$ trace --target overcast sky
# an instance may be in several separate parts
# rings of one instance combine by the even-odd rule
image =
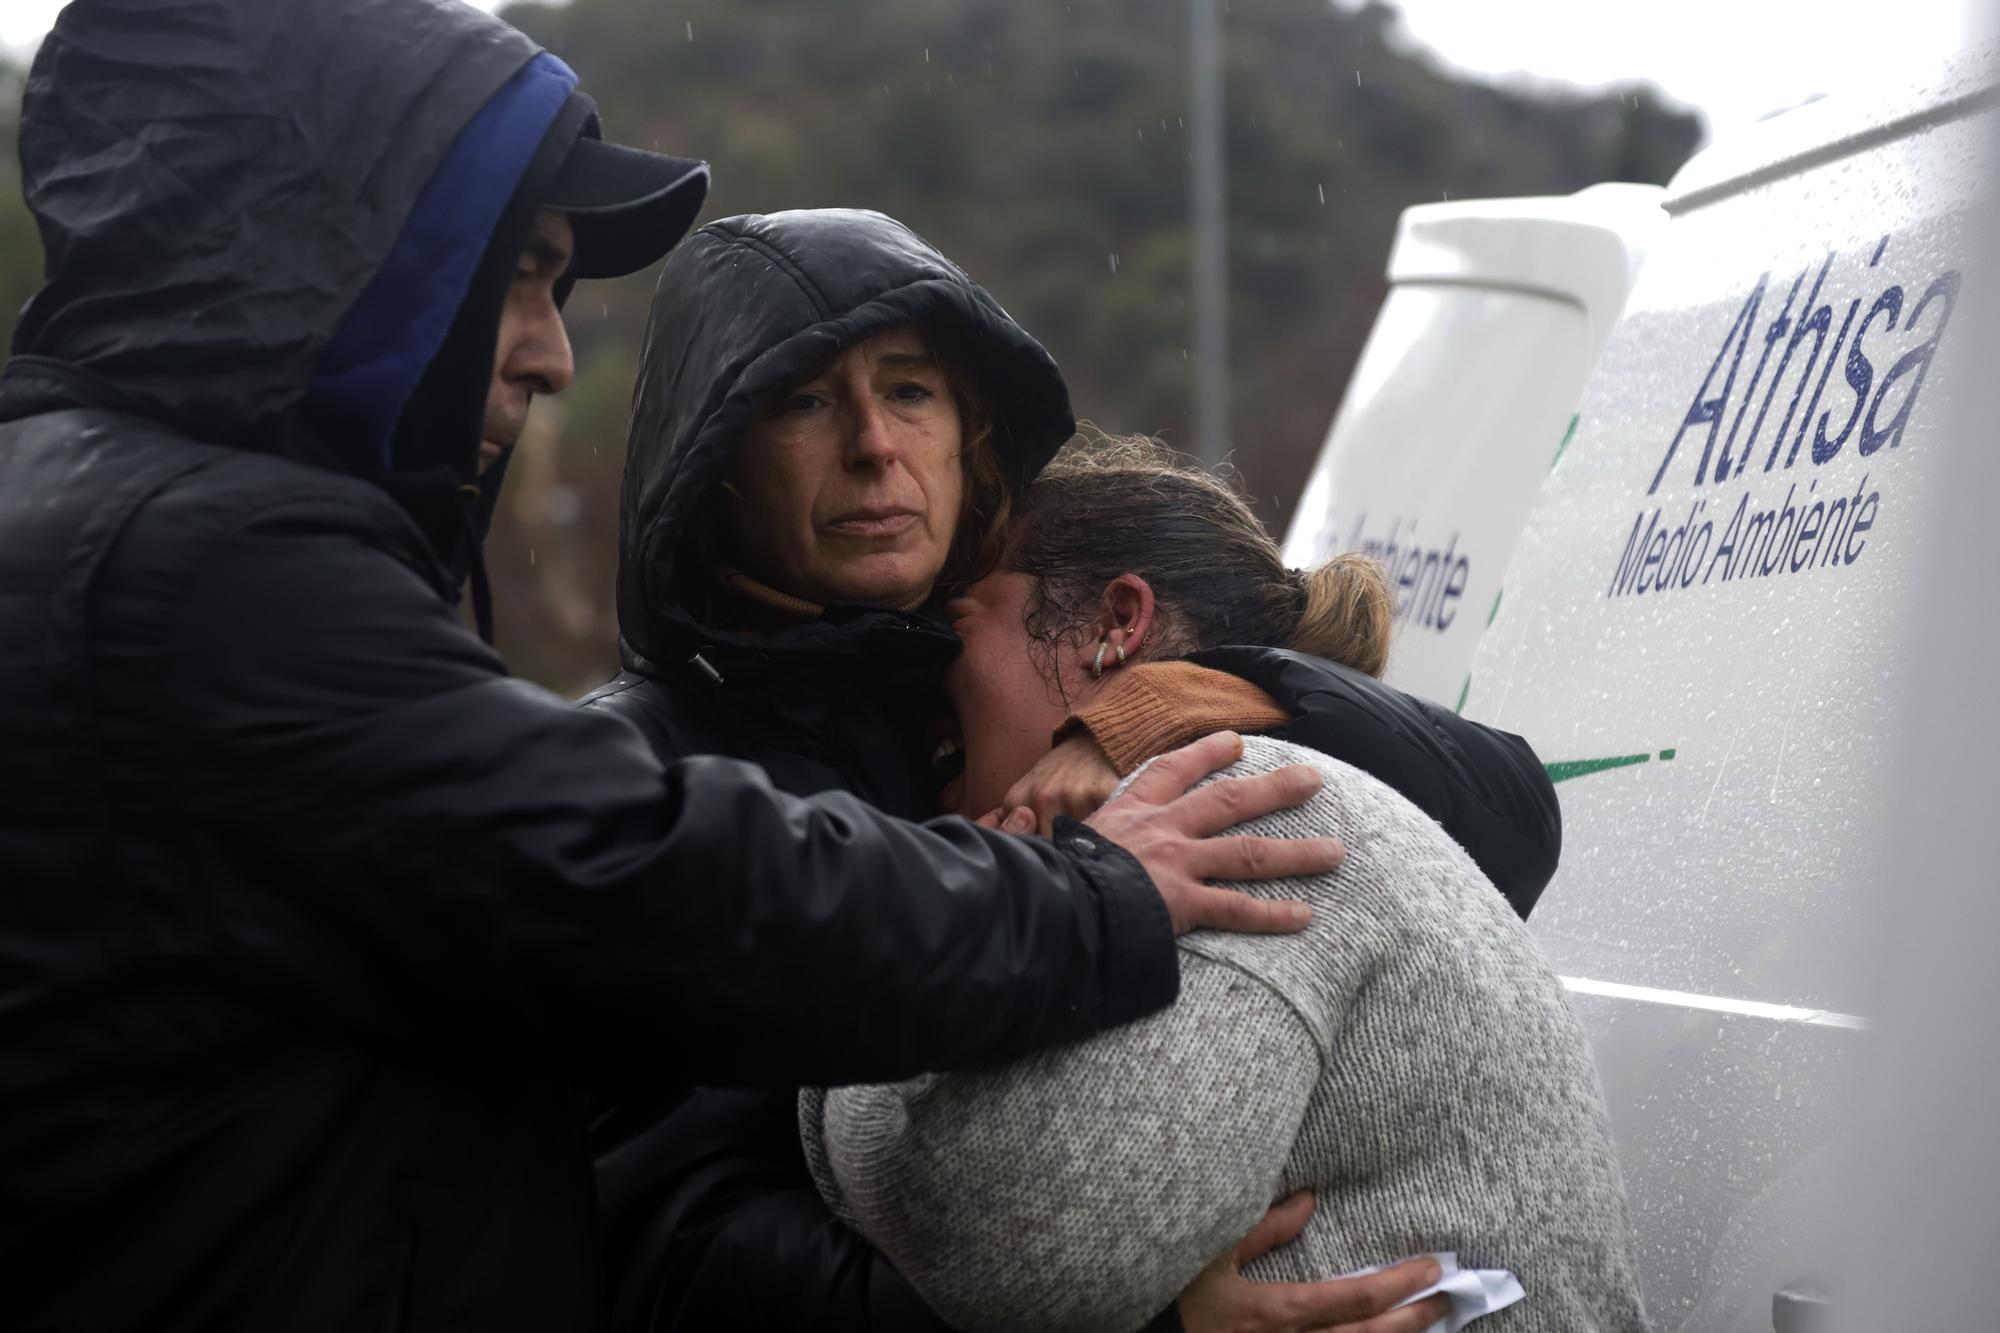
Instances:
[[[1453,64],[1494,75],[1518,74],[1589,85],[1643,77],[1707,114],[1713,129],[1721,129],[1821,94],[1919,73],[1940,55],[1971,42],[1975,19],[1986,21],[1982,0],[1396,0],[1412,36]],[[0,0],[0,42],[18,51],[32,45],[51,22],[62,0]],[[502,0],[478,0],[489,10]]]
[[[1923,75],[1940,57],[1985,35],[1973,29],[1987,14],[1981,0],[1397,0],[1412,36],[1453,63],[1493,75],[1524,73],[1587,85],[1643,77],[1705,113],[1716,131],[1820,95]]]

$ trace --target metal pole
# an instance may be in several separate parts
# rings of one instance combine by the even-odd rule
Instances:
[[[1211,469],[1221,465],[1229,446],[1228,270],[1226,200],[1227,187],[1223,132],[1222,38],[1216,0],[1189,0],[1189,35],[1190,95],[1193,133],[1190,202],[1194,235],[1192,271],[1194,366],[1194,441],[1199,459]]]

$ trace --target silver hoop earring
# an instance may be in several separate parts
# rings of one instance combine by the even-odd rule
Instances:
[[[1100,639],[1092,666],[1092,674],[1094,679],[1101,679],[1103,672],[1103,663],[1108,644],[1106,640]]]

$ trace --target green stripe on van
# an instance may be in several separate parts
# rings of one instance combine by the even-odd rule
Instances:
[[[1651,752],[1595,759],[1564,761],[1545,764],[1545,769],[1552,783],[1559,783],[1567,780],[1613,769],[1647,763],[1654,757]],[[1673,760],[1677,754],[1677,748],[1669,747],[1658,752],[1658,757],[1662,762]]]
[[[1580,418],[1580,413],[1573,415],[1555,456],[1550,465],[1551,472],[1560,460],[1570,443],[1576,431]]]

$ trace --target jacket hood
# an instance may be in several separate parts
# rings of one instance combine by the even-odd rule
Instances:
[[[453,429],[448,457],[392,457],[391,437],[426,371],[452,343],[453,329],[523,180],[566,125],[574,133],[589,117],[568,70],[510,26],[456,0],[82,0],[65,8],[36,56],[24,97],[20,148],[24,189],[47,253],[47,281],[18,321],[6,390],[17,401],[23,379],[85,388],[97,402],[162,421],[204,441],[301,454],[362,474],[446,465],[469,472],[478,440]],[[485,368],[463,370],[482,403],[492,350],[490,327],[463,338],[470,348],[484,339]],[[474,390],[469,382],[451,392],[454,425]],[[301,438],[301,418],[311,418],[321,447]]]
[[[726,469],[757,407],[768,395],[817,371],[840,351],[888,327],[913,323],[968,376],[993,421],[993,443],[1011,486],[1025,486],[1075,430],[1067,389],[1053,358],[979,286],[921,237],[892,218],[871,211],[821,209],[727,218],[702,227],[671,253],[658,281],[637,378],[621,495],[618,611],[627,653],[662,662],[683,655],[689,634],[718,638],[679,603],[675,566],[694,534],[693,516]]]

